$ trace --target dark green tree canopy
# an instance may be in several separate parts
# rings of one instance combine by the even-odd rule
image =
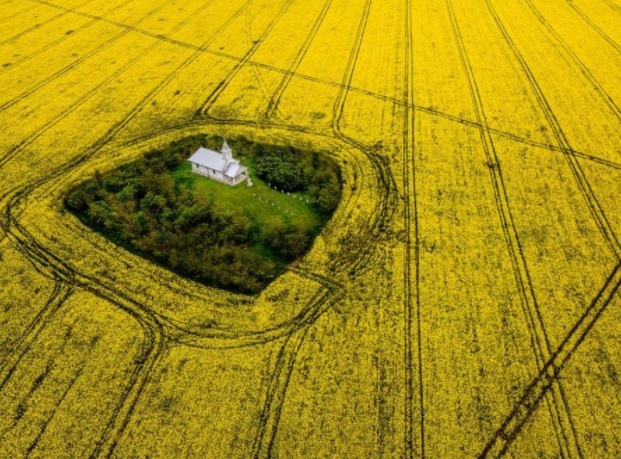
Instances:
[[[204,196],[195,194],[190,185],[173,179],[171,171],[183,164],[198,146],[219,143],[220,139],[197,135],[174,142],[166,148],[150,152],[138,160],[105,175],[98,173],[68,193],[64,201],[65,207],[74,213],[86,224],[118,244],[144,256],[181,274],[206,284],[242,293],[257,293],[283,271],[285,265],[306,253],[319,229],[279,223],[259,226],[241,209],[230,210],[225,203],[215,203]],[[325,222],[339,203],[341,189],[340,171],[335,162],[316,153],[255,143],[242,138],[228,140],[231,145],[246,154],[255,165],[258,175],[282,191],[308,191],[312,204]]]

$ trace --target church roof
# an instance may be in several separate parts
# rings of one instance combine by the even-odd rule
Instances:
[[[238,175],[246,170],[246,167],[240,165],[236,162],[232,162],[234,163],[230,163],[226,170],[225,175],[229,177],[234,178]]]
[[[226,166],[226,162],[223,158],[221,153],[208,149],[204,147],[200,147],[188,160],[189,161],[208,168],[213,169],[219,172],[224,172]]]
[[[239,164],[239,161],[232,158],[227,161],[222,154],[224,153],[232,151],[225,140],[222,149],[222,153],[215,151],[209,149],[201,146],[188,160],[188,161],[224,174],[229,177],[234,178],[247,170],[247,168]]]

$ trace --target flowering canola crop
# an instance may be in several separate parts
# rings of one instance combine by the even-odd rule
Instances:
[[[617,0],[441,0],[222,0],[141,2],[137,0],[8,0],[0,4],[0,412],[0,451],[3,457],[187,457],[326,458],[615,457],[621,449],[621,324],[621,3]],[[265,143],[327,151],[340,164],[344,180],[342,202],[308,254],[257,296],[236,295],[192,282],[124,250],[84,226],[61,205],[67,191],[96,172],[108,172],[174,140],[196,133],[247,137]]]

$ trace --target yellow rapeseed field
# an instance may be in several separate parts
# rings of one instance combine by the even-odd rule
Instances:
[[[621,114],[621,0],[54,0],[2,0],[0,10],[0,459],[7,458],[514,458],[621,458]],[[256,297],[223,292],[188,280],[123,249],[83,225],[61,203],[68,190],[98,172],[106,173],[176,139],[197,133],[247,137],[261,142],[329,152],[340,164],[344,181],[342,202],[308,253]]]

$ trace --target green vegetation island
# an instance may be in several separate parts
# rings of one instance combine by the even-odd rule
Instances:
[[[223,146],[237,151],[250,180],[231,186],[194,172],[188,158],[202,146],[215,150],[224,143],[222,137],[200,134],[177,140],[166,147],[148,152],[139,159],[106,174],[99,173],[70,190],[64,200],[64,206],[88,226],[117,244],[179,274],[204,284],[238,293],[257,294],[284,271],[287,265],[305,254],[338,205],[342,188],[341,172],[336,161],[319,152],[254,142],[242,136],[227,139]]]

